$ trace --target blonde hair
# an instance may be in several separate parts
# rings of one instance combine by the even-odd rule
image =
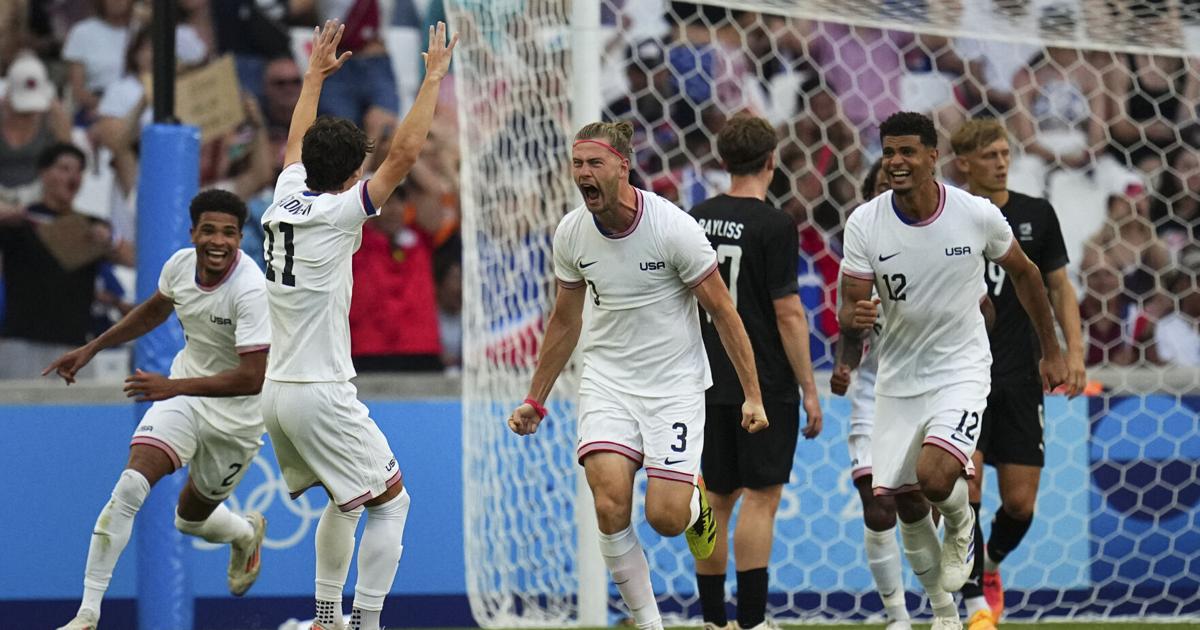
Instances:
[[[965,156],[998,140],[1008,138],[1007,130],[998,120],[990,118],[983,118],[969,120],[957,129],[951,137],[950,141],[953,152],[959,156]]]
[[[594,139],[604,141],[628,161],[632,161],[632,138],[634,130],[633,124],[628,121],[618,121],[614,122],[596,122],[590,123],[581,128],[575,136],[575,142]]]

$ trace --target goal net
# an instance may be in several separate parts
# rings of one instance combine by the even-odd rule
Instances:
[[[729,184],[715,156],[714,137],[726,118],[744,109],[769,118],[780,130],[779,169],[769,199],[795,217],[801,235],[798,272],[817,368],[828,368],[836,327],[832,301],[841,228],[869,167],[880,153],[877,125],[896,110],[922,111],[936,119],[942,139],[969,117],[990,116],[1006,123],[1014,152],[1009,188],[1051,200],[1067,240],[1070,278],[1079,290],[1089,375],[1104,387],[1074,401],[1051,395],[1046,402],[1046,466],[1032,530],[1004,565],[1008,618],[1171,617],[1200,615],[1200,427],[1200,356],[1197,227],[1200,223],[1200,36],[1200,2],[1175,0],[774,0],[691,3],[635,0],[590,0],[600,18],[598,49],[579,50],[592,32],[571,17],[584,0],[448,0],[451,27],[463,35],[454,67],[461,140],[465,307],[463,452],[466,577],[473,613],[483,627],[571,626],[581,622],[581,602],[598,589],[609,621],[623,615],[617,592],[581,556],[595,536],[575,526],[591,503],[578,501],[574,404],[579,375],[569,366],[550,400],[550,416],[533,438],[512,436],[504,421],[526,393],[555,289],[549,248],[554,226],[579,201],[568,172],[570,139],[581,111],[635,123],[634,183],[689,208]],[[768,611],[779,620],[863,620],[881,611],[862,550],[863,528],[846,450],[848,404],[827,396],[825,430],[817,440],[802,443],[778,515]],[[699,614],[692,562],[682,539],[663,539],[645,525],[638,498],[633,516],[649,558],[659,605],[667,614],[693,618]],[[982,515],[985,534],[998,504],[991,468]],[[949,183],[962,181],[945,145],[939,175]],[[928,614],[918,583],[909,576],[910,609]]]

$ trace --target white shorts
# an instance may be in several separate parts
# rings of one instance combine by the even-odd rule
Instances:
[[[223,415],[213,407],[220,407],[222,400],[185,396],[177,397],[153,403],[136,428],[130,443],[158,448],[169,456],[176,470],[186,465],[193,485],[208,501],[219,502],[228,497],[248,470],[250,464],[263,444],[261,424],[248,429],[232,431],[215,427],[209,419]]]
[[[705,403],[704,391],[669,397],[643,397],[616,391],[588,380],[581,386],[579,410],[579,443],[577,454],[580,464],[587,455],[598,452],[614,452],[625,456],[646,468],[647,476],[695,484],[700,468],[704,443]]]
[[[893,397],[880,394],[876,396],[876,420],[872,436],[873,486],[875,495],[891,495],[919,489],[916,471],[918,458],[924,445],[929,444],[945,450],[955,457],[963,467],[965,476],[974,477],[974,468],[971,460],[979,434],[990,385],[974,382],[951,385],[922,395],[910,397]]]
[[[862,477],[873,474],[871,451],[871,439],[869,434],[855,434],[852,429],[847,441],[850,459],[851,477],[854,482]]]
[[[342,511],[350,511],[381,495],[402,479],[401,471],[385,437],[371,418],[365,405],[358,400],[356,387],[349,382],[291,383],[265,379],[262,393],[263,417],[283,476],[293,499],[311,487],[322,485]]]

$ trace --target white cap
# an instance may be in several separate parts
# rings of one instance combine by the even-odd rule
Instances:
[[[49,109],[56,93],[54,85],[50,82],[45,65],[36,56],[29,54],[21,54],[11,65],[6,79],[8,100],[14,110],[20,112],[43,112]]]

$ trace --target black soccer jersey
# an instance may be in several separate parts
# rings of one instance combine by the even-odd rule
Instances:
[[[798,383],[787,359],[778,329],[773,300],[797,293],[798,235],[794,221],[789,215],[758,199],[720,195],[694,206],[691,213],[705,232],[717,255],[719,270],[728,287],[751,342],[764,401],[786,403],[799,401]],[[713,385],[706,393],[707,404],[741,404],[744,399],[740,382],[715,328],[702,309],[700,313],[702,334],[712,370]]]
[[[1003,268],[994,262],[988,261],[985,274],[989,296],[995,305],[996,317],[990,336],[993,384],[1008,384],[1030,380],[1040,380],[1038,369],[1040,346],[1031,321],[1021,305],[1014,286]],[[1054,210],[1047,200],[1009,191],[1009,200],[1001,209],[1023,251],[1038,267],[1044,275],[1063,267],[1069,262],[1060,225]]]

